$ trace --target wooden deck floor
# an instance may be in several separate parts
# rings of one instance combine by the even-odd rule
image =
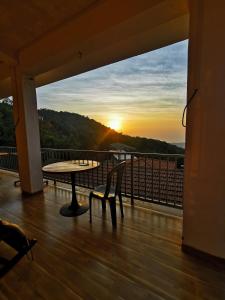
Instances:
[[[59,215],[59,207],[70,199],[71,193],[49,186],[44,189],[44,194],[38,194],[31,197],[21,198],[20,188],[13,186],[14,177],[0,173],[0,216],[21,225],[25,229],[29,236],[37,238],[38,242],[34,249],[35,260],[31,262],[26,257],[21,260],[15,268],[0,281],[0,299],[120,299],[213,299],[225,299],[225,273],[224,268],[212,265],[185,254],[180,250],[182,221],[179,217],[173,217],[144,209],[125,207],[125,218],[122,224],[119,218],[118,229],[113,233],[109,216],[103,220],[101,216],[101,210],[97,202],[94,202],[94,216],[92,226],[88,220],[88,213],[76,218],[66,218]],[[0,242],[0,254],[6,250],[4,244]],[[82,201],[86,201],[85,197],[81,197]]]

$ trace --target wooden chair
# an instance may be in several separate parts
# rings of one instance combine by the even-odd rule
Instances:
[[[106,202],[108,199],[110,208],[111,214],[112,223],[113,227],[116,227],[116,197],[118,196],[119,198],[121,214],[122,218],[124,217],[121,190],[121,186],[123,174],[126,162],[124,161],[123,161],[113,168],[107,175],[107,180],[106,185],[102,185],[98,186],[92,191],[90,192],[89,199],[90,222],[91,223],[92,221],[92,198],[100,199],[102,203],[102,207],[103,213],[106,209]],[[112,179],[115,174],[116,176],[116,182],[114,187],[112,184]]]

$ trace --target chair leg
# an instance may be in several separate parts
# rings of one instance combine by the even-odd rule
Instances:
[[[111,214],[112,226],[115,227],[116,227],[117,223],[116,214],[116,202],[114,198],[113,200],[111,200],[109,201]]]
[[[123,205],[122,199],[122,195],[120,193],[119,196],[120,207],[121,213],[121,217],[124,218]]]
[[[92,222],[92,199],[93,195],[94,194],[90,193],[89,198],[89,209],[90,219],[89,220],[91,224]]]
[[[104,199],[101,200],[102,204],[102,212],[104,213],[106,210],[106,200]]]

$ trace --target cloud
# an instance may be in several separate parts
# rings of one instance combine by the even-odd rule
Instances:
[[[89,115],[90,117],[104,115],[108,112],[114,112],[122,114],[126,113],[131,115],[138,114],[143,117],[143,115],[151,112],[151,114],[165,113],[172,114],[182,110],[186,100],[187,55],[187,48],[188,42],[185,41],[119,62],[58,82],[42,87],[37,89],[38,99],[38,106],[48,108],[59,110],[67,110],[73,112]]]

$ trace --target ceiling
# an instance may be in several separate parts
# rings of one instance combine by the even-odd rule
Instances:
[[[96,2],[96,0],[56,0],[52,1],[40,0],[25,0],[21,1],[15,0],[6,1],[0,1],[0,40],[5,42],[1,47],[4,51],[4,52],[10,55],[15,55],[25,47],[29,46],[36,40],[47,33],[54,30],[59,26],[73,18],[75,18]]]
[[[10,75],[12,68],[18,68],[23,73],[34,77],[37,87],[59,80],[120,60],[165,46],[172,43],[188,38],[188,28],[189,18],[187,0],[76,0],[53,0],[49,1],[43,0],[2,0],[0,6],[0,97],[12,95]]]

